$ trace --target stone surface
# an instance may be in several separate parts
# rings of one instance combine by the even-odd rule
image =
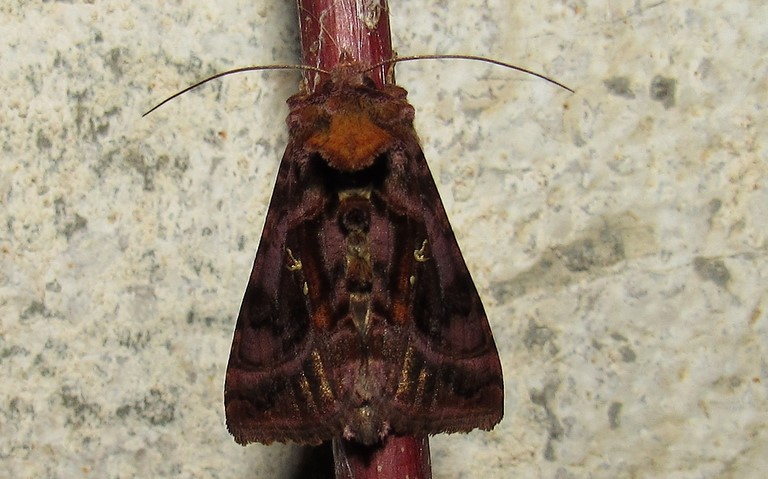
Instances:
[[[759,478],[768,467],[767,263],[768,203],[766,139],[768,8],[759,2],[521,1],[391,2],[394,43],[400,54],[477,53],[541,71],[576,89],[575,95],[499,67],[457,61],[402,64],[397,81],[410,91],[423,146],[495,332],[505,372],[506,418],[493,432],[435,437],[432,444],[435,478]],[[189,477],[298,477],[303,450],[293,445],[237,447],[224,428],[222,387],[232,330],[258,241],[276,170],[286,141],[284,100],[297,89],[298,75],[282,72],[234,76],[190,93],[143,119],[141,113],[166,96],[211,73],[247,64],[290,63],[298,59],[294,8],[290,2],[120,1],[12,3],[0,8],[1,54],[0,267],[0,464],[8,477]]]

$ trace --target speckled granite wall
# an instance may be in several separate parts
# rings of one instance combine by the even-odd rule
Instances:
[[[438,62],[401,65],[398,82],[410,90],[424,147],[471,270],[485,301],[505,369],[507,417],[493,432],[436,437],[432,443],[435,478],[759,478],[768,470],[768,326],[766,288],[768,197],[766,182],[768,7],[757,1],[613,1],[521,2],[468,0],[462,2],[392,1],[393,42],[401,54],[458,52],[482,54],[542,71],[578,90],[572,95],[529,77],[481,64]],[[233,325],[258,241],[277,165],[286,141],[284,101],[299,84],[295,72],[237,76],[192,92],[145,119],[139,115],[153,103],[205,75],[235,66],[297,61],[296,34],[291,1],[96,1],[86,2],[8,2],[0,8],[1,37],[0,286],[0,476],[18,478],[295,477],[300,448],[293,446],[236,446],[223,427],[222,385]]]

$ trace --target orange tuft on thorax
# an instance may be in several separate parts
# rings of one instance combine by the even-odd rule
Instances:
[[[345,109],[331,115],[330,122],[328,126],[310,136],[306,143],[308,148],[318,151],[329,163],[332,167],[341,171],[357,171],[371,166],[377,156],[383,152],[393,140],[392,136],[385,130],[375,124],[364,110],[358,109]]]

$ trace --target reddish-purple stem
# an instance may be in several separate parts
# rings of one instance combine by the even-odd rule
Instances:
[[[303,64],[330,71],[341,61],[353,61],[365,65],[374,65],[393,58],[387,0],[297,0]],[[391,435],[385,438],[380,444],[368,446],[338,438],[333,443],[336,479],[431,479],[431,472],[428,437],[403,437]],[[382,66],[371,71],[370,76],[378,86],[394,80],[389,66]],[[310,89],[315,84],[316,72],[304,72]]]
[[[336,479],[431,479],[431,469],[428,437],[401,436],[390,436],[384,439],[383,444],[374,446],[365,446],[361,444],[340,439],[333,440],[333,448],[335,463]]]
[[[317,67],[329,71],[341,61],[342,57],[366,65],[373,65],[392,58],[393,54],[389,24],[388,7],[386,0],[297,0],[303,64]],[[388,68],[383,66],[371,72],[374,82],[380,86],[385,83]],[[316,73],[307,72],[308,80],[313,80]]]

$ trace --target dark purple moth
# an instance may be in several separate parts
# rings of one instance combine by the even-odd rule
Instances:
[[[358,64],[345,64],[322,76],[316,86],[289,98],[289,142],[281,163],[263,232],[237,322],[226,375],[225,400],[227,427],[238,443],[285,441],[312,444],[338,437],[373,445],[388,435],[421,435],[492,428],[503,416],[503,388],[501,366],[484,309],[460,251],[413,127],[414,109],[406,100],[406,90],[393,85],[375,86]]]

